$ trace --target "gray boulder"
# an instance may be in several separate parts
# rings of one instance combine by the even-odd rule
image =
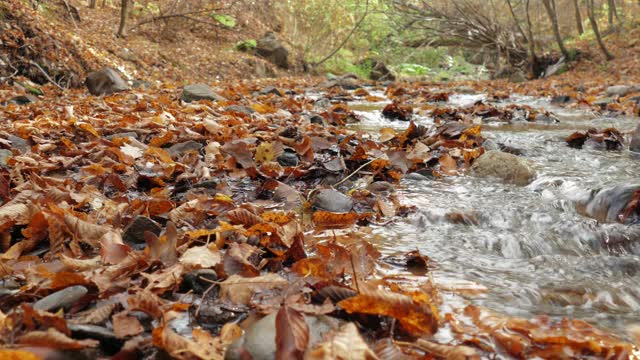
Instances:
[[[276,332],[276,320],[277,312],[273,312],[250,326],[242,337],[235,341],[227,350],[225,357],[226,360],[237,360],[249,358],[256,360],[275,360],[276,344],[275,340]],[[305,315],[305,320],[309,328],[309,349],[321,341],[328,332],[338,329],[341,323],[340,320],[326,316],[309,316]]]
[[[613,222],[619,222],[627,224],[637,223],[640,219],[640,207],[631,204],[635,199],[637,192],[640,191],[640,185],[636,184],[634,185],[620,185],[592,191],[588,199],[580,201],[575,205],[578,212],[586,216],[593,218],[602,223]]]
[[[526,160],[515,155],[496,150],[491,150],[479,157],[472,166],[472,170],[475,175],[483,177],[496,177],[501,179],[505,182],[522,186],[528,185],[536,176],[535,172]]]
[[[260,56],[266,59],[277,66],[281,68],[288,69],[289,66],[288,61],[288,51],[280,42],[276,37],[275,33],[269,31],[261,38],[257,40],[256,53]]]
[[[351,211],[354,204],[352,198],[336,190],[330,189],[323,189],[318,192],[314,199],[312,203],[314,207],[324,210],[332,212],[342,213]]]
[[[194,84],[183,87],[182,100],[186,102],[191,102],[201,100],[203,99],[215,101],[222,101],[227,100],[221,96],[214,92],[212,88],[205,84],[200,83],[198,84]]]
[[[640,122],[632,134],[631,137],[629,148],[630,151],[636,152],[640,152]]]
[[[606,89],[606,94],[609,96],[625,96],[631,92],[635,92],[640,90],[640,86],[621,85],[617,85],[615,86],[611,86]]]
[[[106,95],[129,89],[126,83],[119,74],[118,72],[111,68],[105,68],[99,71],[90,73],[85,80],[85,84],[92,95]]]

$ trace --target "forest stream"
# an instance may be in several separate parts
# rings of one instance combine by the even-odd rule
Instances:
[[[550,104],[548,100],[528,97],[512,97],[509,102],[543,108],[554,113],[560,121],[553,124],[517,123],[482,126],[484,137],[520,150],[525,157],[533,161],[538,175],[534,182],[525,187],[503,184],[493,179],[464,176],[448,177],[436,180],[429,179],[403,180],[400,189],[403,201],[419,210],[407,220],[376,228],[381,252],[390,255],[418,249],[429,256],[437,265],[432,274],[436,283],[445,288],[450,284],[470,286],[474,294],[469,296],[473,303],[516,316],[528,317],[541,314],[583,319],[622,334],[626,325],[640,321],[640,261],[638,244],[622,248],[610,242],[636,230],[637,225],[601,224],[578,213],[573,203],[590,190],[616,185],[637,183],[639,156],[626,150],[576,149],[568,147],[565,138],[575,131],[613,127],[623,131],[633,129],[636,119],[622,117],[601,117],[584,111],[564,109]],[[405,128],[408,122],[388,121],[381,114],[382,103],[355,102],[349,105],[365,120],[355,126],[375,134],[383,127]],[[449,105],[464,106],[485,99],[484,95],[452,95]],[[453,224],[445,219],[445,215],[452,212],[472,215],[473,221]],[[434,123],[430,117],[418,117],[415,122],[426,125]]]

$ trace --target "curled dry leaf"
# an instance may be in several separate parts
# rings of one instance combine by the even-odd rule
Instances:
[[[276,344],[276,359],[302,359],[304,353],[309,342],[309,328],[302,313],[286,305],[281,307],[276,316],[276,334],[275,338]]]
[[[431,302],[426,293],[416,292],[407,295],[380,289],[373,289],[363,288],[361,293],[355,296],[339,302],[338,306],[350,313],[354,312],[375,315],[380,315],[392,317],[398,320],[402,327],[414,335],[432,335],[438,330],[438,315],[436,307]]]
[[[377,356],[369,347],[360,334],[354,323],[348,323],[344,325],[326,341],[318,344],[308,351],[304,360],[378,360]]]
[[[266,275],[250,278],[234,275],[230,276],[224,281],[220,283],[220,298],[234,303],[243,304],[248,304],[251,298],[255,293],[267,290],[284,287],[288,285],[288,281],[276,274],[271,273]]]
[[[180,258],[179,261],[188,270],[202,268],[212,268],[221,262],[222,257],[219,251],[215,245],[211,245],[207,246],[198,246],[187,249]]]
[[[262,218],[259,216],[244,208],[238,208],[227,212],[227,215],[232,223],[235,224],[243,225],[248,228],[256,224],[264,222]]]
[[[57,349],[72,350],[76,350],[88,348],[94,348],[99,345],[99,341],[91,339],[79,340],[73,339],[53,328],[50,328],[46,331],[32,331],[21,336],[17,339],[17,343],[27,345],[49,347]]]

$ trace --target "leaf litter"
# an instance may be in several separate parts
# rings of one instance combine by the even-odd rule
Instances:
[[[56,92],[36,104],[4,107],[0,133],[16,136],[30,144],[25,153],[16,149],[7,135],[1,145],[13,154],[2,168],[0,219],[1,248],[0,263],[0,330],[3,356],[31,360],[33,345],[45,354],[92,349],[98,355],[124,359],[162,353],[178,359],[223,359],[226,351],[251,325],[243,320],[275,312],[275,356],[279,358],[336,359],[488,358],[505,355],[516,357],[583,357],[626,358],[638,351],[634,345],[579,320],[539,317],[523,319],[495,313],[472,304],[461,307],[446,303],[443,293],[473,294],[465,288],[441,287],[433,283],[428,273],[436,264],[416,250],[399,259],[385,259],[375,248],[370,228],[402,218],[416,209],[404,205],[393,187],[406,173],[418,172],[434,178],[463,175],[484,151],[480,123],[495,121],[536,121],[540,112],[527,106],[496,106],[479,102],[463,109],[443,106],[450,96],[445,90],[432,91],[420,84],[381,88],[393,101],[386,111],[388,117],[410,121],[406,130],[382,129],[380,139],[345,126],[359,119],[344,99],[353,99],[353,93],[335,88],[323,93],[334,104],[316,114],[315,101],[304,94],[314,85],[311,81],[283,79],[271,82],[286,95],[260,95],[261,81],[230,83],[219,90],[229,101],[181,103],[179,88],[169,84],[92,98],[81,91]],[[317,342],[307,316],[330,316],[341,324]],[[618,140],[619,133],[610,129],[574,135],[569,144],[590,140],[607,145]],[[429,112],[436,124],[427,127],[412,121],[416,109]],[[257,111],[251,115],[225,110],[230,105],[247,106]],[[55,304],[39,310],[38,301],[48,296]],[[399,267],[405,272],[386,277],[384,268]],[[452,213],[451,221],[464,216]],[[317,114],[323,121],[310,121]]]

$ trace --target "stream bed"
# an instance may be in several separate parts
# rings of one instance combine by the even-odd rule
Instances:
[[[579,214],[573,201],[587,195],[591,189],[640,182],[640,157],[626,150],[612,151],[585,148],[575,149],[567,146],[564,138],[576,131],[614,127],[624,132],[634,128],[639,119],[624,117],[608,118],[577,110],[569,110],[553,106],[545,99],[513,97],[509,102],[547,109],[556,115],[560,122],[553,124],[522,123],[498,125],[483,125],[482,136],[522,151],[524,157],[533,161],[538,177],[526,187],[504,184],[500,180],[463,175],[434,180],[403,180],[399,189],[403,203],[416,206],[419,210],[407,220],[374,229],[379,239],[378,248],[387,256],[418,249],[437,264],[432,274],[436,283],[444,287],[450,284],[472,282],[488,290],[468,297],[472,303],[511,315],[527,317],[544,314],[556,317],[570,317],[585,320],[597,326],[622,335],[629,324],[640,323],[640,246],[638,225],[602,224]],[[351,102],[349,107],[364,119],[356,126],[376,136],[382,127],[405,128],[408,122],[386,120],[380,113],[385,103]],[[473,214],[478,224],[453,224],[444,218],[450,212]],[[462,106],[484,99],[484,95],[453,95],[447,105]],[[621,239],[631,240],[631,245],[621,248],[612,243]],[[433,124],[432,118],[418,116],[415,120],[420,124]]]

